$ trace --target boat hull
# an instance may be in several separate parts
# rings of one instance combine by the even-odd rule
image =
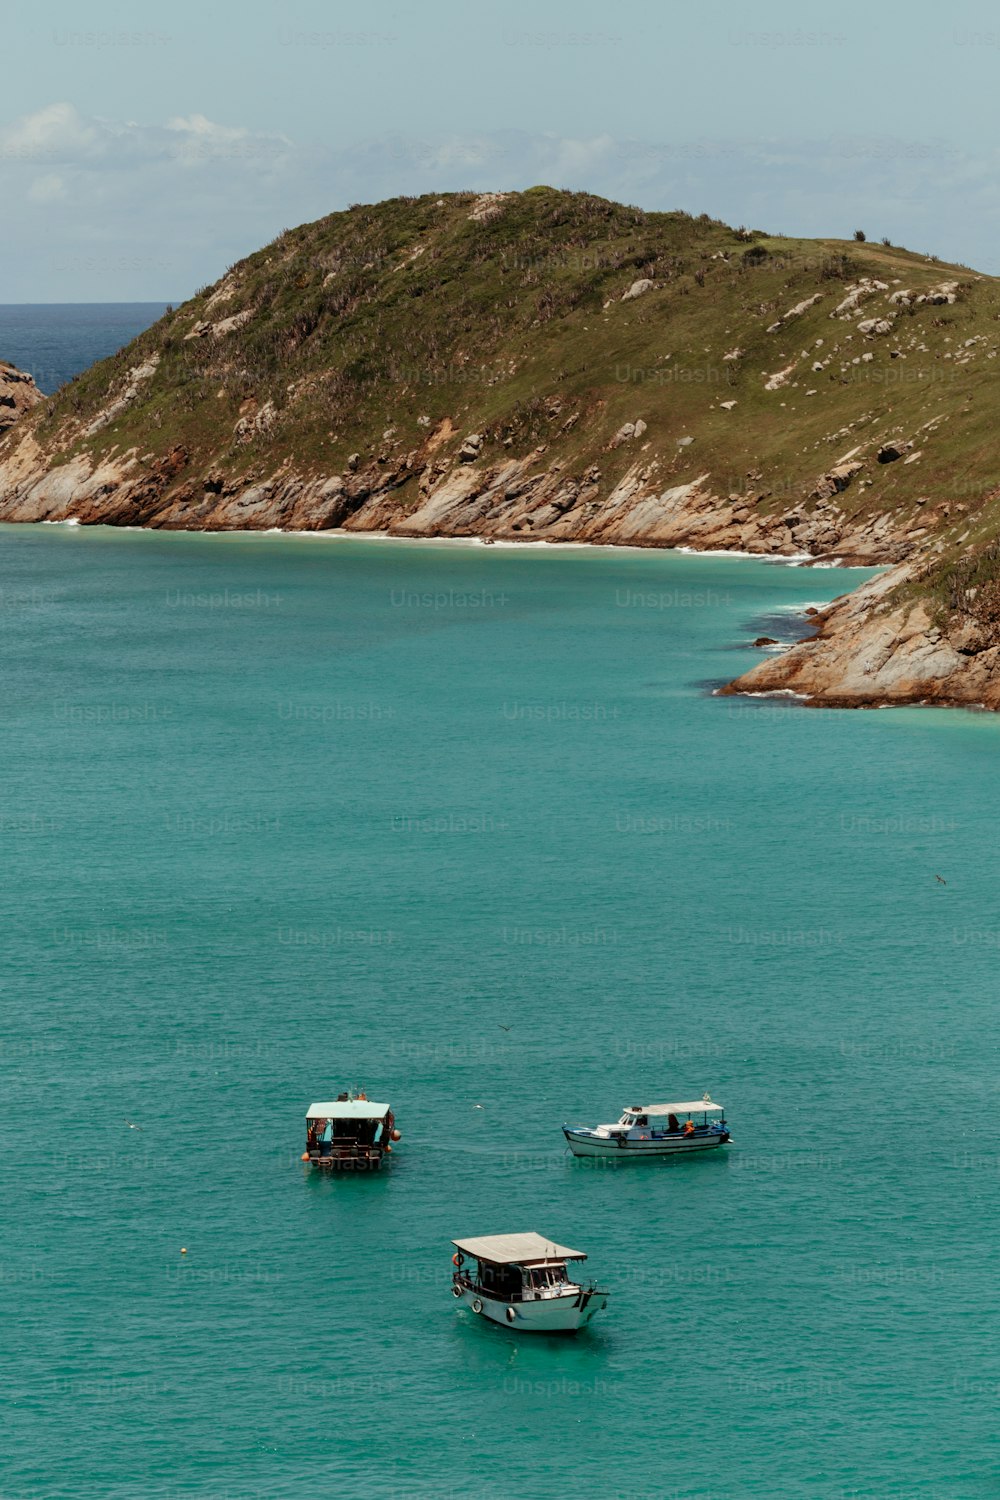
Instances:
[[[621,1161],[688,1154],[716,1149],[727,1142],[730,1137],[717,1134],[667,1137],[659,1139],[626,1139],[623,1145],[618,1144],[618,1137],[601,1137],[588,1130],[564,1127],[563,1132],[572,1153],[578,1157],[604,1157]]]
[[[462,1288],[457,1299],[479,1316],[519,1332],[575,1332],[588,1325],[595,1315],[606,1307],[607,1292],[579,1288],[565,1295],[513,1303],[494,1299],[472,1288]]]
[[[323,1156],[311,1152],[309,1162],[312,1167],[324,1171],[343,1171],[372,1172],[380,1170],[384,1159],[382,1153],[360,1154],[345,1154]]]

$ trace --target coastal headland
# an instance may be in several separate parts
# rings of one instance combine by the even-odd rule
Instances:
[[[883,565],[887,571],[815,616],[810,639],[765,659],[726,690],[795,693],[808,703],[855,707],[915,701],[1000,707],[1000,496],[992,421],[1000,390],[1000,281],[882,242],[790,239],[681,213],[649,213],[592,196],[540,187],[520,193],[426,195],[355,207],[285,233],[165,316],[131,344],[44,399],[24,374],[0,365],[0,519],[204,530],[281,529],[730,550],[823,564]]]

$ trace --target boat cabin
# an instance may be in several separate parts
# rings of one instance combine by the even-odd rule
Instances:
[[[591,1282],[584,1286],[570,1271],[571,1263],[585,1261],[587,1255],[557,1244],[533,1232],[454,1240],[452,1292],[455,1298],[471,1308],[473,1313],[520,1331],[573,1332],[587,1325],[595,1314],[606,1306],[607,1293]]]
[[[578,1284],[570,1279],[566,1263],[586,1260],[586,1254],[559,1246],[535,1233],[526,1233],[483,1237],[453,1242],[456,1248],[454,1282],[461,1287],[504,1302],[520,1302],[561,1295],[578,1289]],[[475,1266],[467,1264],[467,1260],[475,1261]]]
[[[307,1138],[303,1160],[323,1169],[374,1170],[381,1166],[384,1156],[391,1153],[392,1143],[401,1140],[390,1105],[367,1100],[364,1094],[343,1093],[334,1101],[313,1103],[306,1114]]]
[[[631,1139],[645,1139],[654,1140],[680,1137],[703,1136],[707,1134],[728,1135],[723,1106],[715,1103],[706,1095],[700,1100],[630,1107],[624,1111],[614,1130],[616,1134],[624,1133]]]

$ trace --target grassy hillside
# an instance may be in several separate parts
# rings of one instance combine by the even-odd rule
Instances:
[[[421,455],[393,479],[393,504],[401,516],[418,504],[421,473],[458,460],[467,435],[478,433],[477,464],[530,455],[577,475],[597,472],[606,495],[639,459],[654,464],[658,486],[682,485],[704,475],[714,495],[747,497],[757,513],[808,513],[831,499],[851,517],[880,516],[924,556],[940,601],[950,598],[946,574],[973,548],[995,569],[990,545],[1000,532],[994,413],[1000,396],[1000,282],[890,245],[771,236],[680,213],[647,213],[590,196],[539,187],[520,194],[423,196],[357,207],[287,232],[161,320],[125,350],[68,384],[0,445],[0,460],[29,424],[51,465],[136,451],[147,465],[174,466],[187,487],[249,485],[287,469],[308,478],[398,467],[407,453]],[[840,463],[863,466],[820,483]]]

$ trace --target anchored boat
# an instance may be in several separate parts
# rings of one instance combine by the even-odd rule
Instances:
[[[606,1307],[607,1293],[592,1282],[585,1285],[569,1276],[568,1263],[586,1261],[586,1254],[561,1246],[533,1232],[454,1240],[455,1249],[452,1294],[476,1314],[519,1331],[574,1332],[588,1324],[596,1313]]]
[[[396,1127],[390,1105],[369,1101],[363,1092],[356,1095],[348,1092],[340,1094],[335,1101],[314,1103],[306,1113],[307,1141],[302,1159],[323,1170],[377,1170],[392,1149],[391,1143],[400,1141],[401,1135]]]
[[[706,1093],[701,1100],[631,1107],[625,1110],[617,1123],[592,1127],[562,1125],[563,1132],[572,1153],[579,1157],[605,1156],[624,1159],[655,1157],[714,1149],[730,1141],[723,1105],[714,1103]]]

